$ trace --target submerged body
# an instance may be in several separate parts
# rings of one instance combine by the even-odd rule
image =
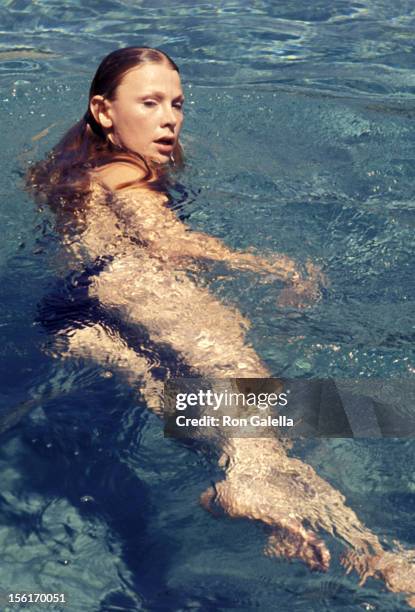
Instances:
[[[243,268],[256,265],[252,256],[244,260],[245,254],[232,253],[214,239],[203,241],[203,236],[184,227],[165,206],[167,197],[145,189],[127,190],[117,194],[110,191],[113,174],[126,169],[114,166],[93,177],[92,199],[88,207],[85,226],[78,239],[67,246],[73,255],[93,261],[102,256],[110,256],[111,262],[91,282],[89,289],[107,311],[131,327],[144,326],[152,342],[169,346],[181,356],[195,374],[216,378],[270,377],[270,372],[244,337],[250,323],[236,309],[222,303],[204,287],[199,285],[188,275],[187,268],[201,258],[230,260],[232,266]],[[286,444],[275,438],[230,438],[224,437],[221,462],[225,478],[206,491],[201,497],[202,504],[211,511],[220,506],[230,517],[257,519],[272,529],[265,550],[267,555],[301,559],[312,569],[326,571],[330,563],[330,552],[325,543],[315,535],[320,528],[351,546],[344,559],[345,566],[358,572],[363,583],[368,576],[382,577],[391,591],[412,593],[415,574],[411,553],[384,552],[378,538],[363,525],[340,493],[317,475],[313,468],[287,454]],[[162,399],[162,381],[152,375],[152,364],[121,336],[98,324],[76,330],[68,339],[67,355],[87,356],[122,373],[129,383],[138,387],[150,409],[159,413]],[[293,268],[288,259],[282,258],[278,264],[280,275],[285,268],[288,279]]]

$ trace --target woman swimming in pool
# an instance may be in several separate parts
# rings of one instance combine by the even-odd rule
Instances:
[[[102,61],[92,82],[87,113],[65,136],[45,161],[40,162],[28,171],[28,184],[38,199],[46,200],[55,211],[71,266],[81,271],[89,269],[88,292],[113,319],[120,322],[119,333],[99,321],[76,324],[66,336],[65,354],[89,357],[105,365],[118,366],[130,383],[138,383],[149,407],[160,411],[161,384],[154,367],[131,339],[136,328],[145,329],[149,342],[175,350],[194,374],[217,378],[269,377],[270,373],[244,335],[249,323],[236,309],[226,306],[189,274],[202,261],[223,261],[232,268],[274,275],[288,283],[280,298],[286,303],[304,303],[318,297],[318,286],[323,277],[317,267],[307,263],[307,278],[303,277],[292,260],[281,255],[270,258],[231,250],[219,240],[186,227],[166,205],[169,172],[182,164],[183,157],[179,137],[183,119],[183,95],[178,68],[167,55],[156,49],[133,47],[114,51]],[[224,443],[222,459],[225,478],[201,496],[205,507],[221,506],[230,516],[257,519],[272,528],[266,553],[301,559],[314,569],[327,570],[331,556],[324,542],[317,538],[314,531],[321,528],[342,538],[351,548],[344,562],[349,569],[356,569],[363,581],[369,576],[381,576],[392,591],[411,593],[415,606],[414,571],[409,552],[384,552],[377,537],[364,527],[352,510],[347,507],[341,494],[319,477],[311,467],[287,455],[284,445],[276,438],[232,438]]]

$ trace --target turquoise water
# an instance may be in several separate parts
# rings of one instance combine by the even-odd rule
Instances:
[[[177,210],[192,227],[214,234],[236,248],[254,247],[261,252],[281,251],[304,263],[309,257],[323,266],[331,282],[323,301],[305,312],[275,307],[280,288],[249,274],[229,274],[218,265],[205,272],[213,292],[239,307],[253,322],[249,338],[274,374],[287,376],[402,377],[414,375],[414,173],[414,12],[410,1],[327,2],[223,2],[210,4],[139,2],[28,2],[21,0],[0,3],[0,109],[4,116],[0,216],[3,229],[1,245],[1,409],[6,421],[0,449],[0,540],[2,544],[1,590],[66,592],[69,611],[254,609],[303,610],[407,609],[401,598],[385,593],[381,583],[372,581],[359,590],[355,576],[346,576],[336,560],[327,576],[311,574],[302,566],[263,558],[264,533],[258,525],[210,517],[198,505],[198,496],[218,474],[214,463],[201,454],[163,437],[162,425],[121,381],[87,362],[54,360],[43,351],[47,336],[36,320],[37,306],[65,272],[58,266],[59,243],[48,211],[38,212],[21,189],[24,164],[42,156],[85,111],[89,83],[101,58],[115,48],[136,44],[160,47],[172,56],[181,68],[187,102],[183,141],[189,164],[180,179],[188,194]],[[412,440],[331,440],[306,444],[297,451],[345,494],[349,503],[376,533],[414,547]],[[341,545],[328,539],[334,558]]]

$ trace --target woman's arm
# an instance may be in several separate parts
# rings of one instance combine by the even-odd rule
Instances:
[[[114,195],[114,211],[124,223],[129,232],[135,231],[139,239],[144,242],[153,255],[167,259],[178,260],[186,258],[195,259],[206,259],[224,262],[234,269],[250,270],[254,272],[274,274],[283,280],[301,278],[294,261],[285,256],[276,256],[268,259],[249,252],[234,251],[219,239],[202,232],[192,230],[178,219],[172,210],[166,207],[167,197],[163,194],[151,191],[146,187],[118,191]]]
[[[129,234],[134,236],[146,245],[148,252],[165,261],[179,261],[185,259],[222,261],[232,269],[252,271],[261,274],[274,276],[278,280],[288,281],[290,285],[290,293],[283,297],[287,304],[298,303],[298,297],[314,298],[318,297],[318,287],[325,279],[319,268],[311,263],[306,264],[308,278],[303,278],[294,261],[287,256],[275,254],[265,258],[252,252],[244,252],[231,249],[219,239],[204,233],[192,230],[180,221],[170,209],[166,207],[167,196],[151,190],[145,186],[117,190],[117,185],[137,178],[137,170],[126,164],[111,164],[99,178],[113,193],[113,205],[114,211]]]
[[[301,274],[295,262],[286,255],[276,254],[266,257],[252,253],[233,250],[217,238],[198,231],[194,231],[178,220],[174,212],[165,206],[167,197],[144,188],[120,192],[114,199],[116,213],[125,222],[127,231],[135,230],[141,241],[145,242],[149,252],[165,261],[178,262],[187,259],[220,261],[226,263],[231,269],[251,271],[269,277],[269,280],[282,280],[289,284],[281,293],[278,304],[282,306],[302,307],[320,298],[320,285],[325,285],[327,281],[319,267],[308,261],[306,265],[306,276]]]

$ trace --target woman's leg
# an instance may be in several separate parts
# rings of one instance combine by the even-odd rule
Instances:
[[[127,384],[138,390],[144,398],[148,408],[158,414],[161,414],[163,390],[163,382],[154,378],[151,373],[152,364],[144,357],[133,350],[115,330],[111,330],[99,323],[71,330],[65,337],[63,351],[61,344],[60,351],[55,355],[61,358],[76,358],[89,359],[110,371],[114,370],[126,380]]]
[[[414,593],[415,569],[409,552],[384,553],[377,537],[363,526],[353,511],[345,505],[344,497],[316,474],[313,468],[296,459],[287,456],[284,445],[275,438],[234,438],[228,440],[224,451],[225,479],[202,495],[202,502],[210,509],[215,501],[231,516],[249,518],[261,521],[273,530],[266,550],[267,554],[301,558],[312,568],[325,570],[329,566],[330,554],[324,543],[318,540],[313,530],[322,529],[343,539],[353,549],[344,562],[348,569],[355,569],[363,581],[370,575],[382,577],[391,591]],[[127,320],[144,324],[153,340],[166,343],[184,356],[187,362],[205,376],[216,378],[269,377],[269,372],[253,349],[244,339],[247,322],[237,310],[224,306],[205,289],[197,287],[183,275],[143,266],[137,277],[137,270],[126,270],[125,290],[120,286],[117,269],[102,273],[94,289],[103,304],[122,311]],[[139,367],[128,347],[123,347],[127,367]],[[112,350],[106,338],[107,354]]]

